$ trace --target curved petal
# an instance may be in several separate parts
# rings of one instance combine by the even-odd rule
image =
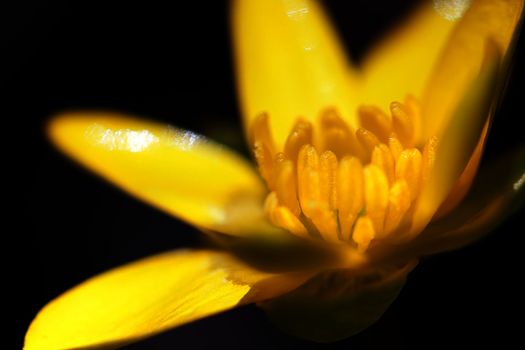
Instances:
[[[352,271],[341,269],[322,272],[300,287],[284,295],[259,304],[274,323],[286,332],[295,336],[317,342],[331,342],[343,339],[359,333],[377,321],[395,299],[404,285],[408,274],[416,265],[416,261],[406,262],[402,265],[379,269],[358,276]]]
[[[488,125],[497,85],[500,61],[498,51],[489,41],[486,50],[485,62],[478,77],[470,84],[467,92],[462,98],[452,117],[451,122],[439,137],[439,144],[436,151],[434,163],[429,177],[416,204],[411,231],[412,235],[419,233],[427,224],[451,191],[472,158],[478,144],[483,143],[482,138],[486,135],[483,131]]]
[[[259,272],[239,263],[223,253],[211,251],[197,251],[183,250],[158,255],[120,267],[97,276],[77,286],[51,302],[42,309],[30,326],[25,339],[25,350],[46,350],[92,348],[115,348],[204,317],[244,304],[267,299],[293,289],[305,279],[301,277],[268,274]]]
[[[485,146],[487,136],[489,127],[489,123],[486,123],[481,136],[477,144],[473,153],[463,171],[449,193],[446,198],[441,204],[434,217],[435,220],[446,215],[456,208],[461,202],[469,191],[478,169]]]
[[[91,112],[82,112],[65,114],[55,118],[49,123],[48,133],[53,142],[64,152],[100,175],[137,197],[169,213],[199,227],[228,233],[241,234],[248,229],[252,231],[257,230],[257,225],[263,222],[262,203],[265,189],[253,167],[239,156],[225,148],[211,142],[196,134],[163,125],[115,114]]]
[[[488,233],[507,217],[525,204],[525,147],[509,155],[502,156],[496,161],[482,169],[475,181],[471,190],[461,204],[450,214],[431,224],[423,231],[416,241],[414,248],[421,254],[430,254],[458,248],[482,237]]]
[[[453,112],[461,98],[471,85],[471,81],[476,77],[482,66],[485,54],[485,47],[487,40],[494,42],[502,54],[505,64],[515,36],[523,10],[523,0],[475,0],[455,28],[428,82],[422,101],[423,116],[425,114],[424,133],[427,137],[438,134],[443,130],[451,119]]]
[[[269,113],[271,124],[271,130],[279,146],[282,146],[296,119],[300,116],[315,122],[320,112],[328,107],[336,107],[346,118],[355,118],[356,96],[355,85],[343,50],[340,46],[335,34],[318,3],[310,0],[236,0],[233,6],[233,35],[236,60],[238,86],[243,113],[245,130],[249,132],[254,119],[263,112]]]
[[[432,223],[412,241],[405,245],[398,245],[387,250],[381,249],[371,252],[371,259],[378,264],[390,264],[406,260],[407,256],[422,256],[460,248],[486,235],[508,216],[525,206],[525,147],[517,151],[501,156],[495,161],[482,167],[465,199],[449,214]]]
[[[363,103],[379,105],[383,110],[388,110],[391,102],[404,100],[408,93],[420,99],[429,77],[450,34],[456,23],[454,19],[448,18],[443,15],[432,1],[424,1],[422,5],[396,30],[373,48],[363,61],[364,89]]]

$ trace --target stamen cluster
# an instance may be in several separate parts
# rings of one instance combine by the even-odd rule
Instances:
[[[357,109],[360,127],[355,130],[339,116],[335,109],[327,109],[321,113],[317,132],[309,121],[299,118],[281,150],[277,148],[270,131],[268,117],[265,113],[258,117],[252,127],[252,137],[255,157],[261,174],[270,190],[265,203],[266,214],[273,224],[301,237],[317,237],[334,242],[346,242],[353,245],[360,251],[366,251],[371,243],[389,239],[401,238],[410,226],[414,205],[431,170],[438,139],[432,138],[419,148],[421,116],[419,105],[415,99],[409,96],[404,103],[391,102],[389,115],[375,106],[362,106]]]

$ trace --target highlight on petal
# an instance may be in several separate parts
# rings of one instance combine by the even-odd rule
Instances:
[[[411,94],[420,99],[429,77],[440,56],[442,50],[446,44],[450,34],[457,22],[444,17],[436,8],[436,1],[424,1],[407,20],[403,21],[402,25],[373,48],[363,61],[363,76],[364,82],[363,103],[376,105],[384,110],[388,110],[389,104],[393,101],[403,100],[407,94]],[[451,2],[446,0],[441,2]]]
[[[219,146],[192,132],[120,115],[100,112],[78,112],[64,114],[51,120],[48,131],[51,140],[65,153],[118,186],[148,203],[201,228],[235,234],[244,234],[248,230],[267,229],[262,211],[264,188],[254,168],[239,156],[223,147]]]
[[[456,108],[461,98],[471,86],[471,81],[475,79],[482,67],[485,55],[486,41],[492,41],[502,54],[504,66],[508,66],[508,61],[517,32],[523,11],[523,0],[475,0],[456,25],[430,77],[422,99],[423,115],[427,116],[424,122],[424,134],[428,137],[438,134],[445,128],[453,116],[453,112]]]
[[[318,2],[310,0],[235,0],[233,6],[233,35],[237,72],[238,86],[246,133],[256,117],[265,112],[271,115],[271,130],[276,139],[278,146],[282,146],[291,128],[299,116],[316,123],[320,112],[328,106],[334,107],[346,118],[355,118],[355,109],[357,105],[355,79],[334,31],[322,10]]]
[[[114,348],[145,338],[174,327],[244,304],[264,300],[291,290],[304,281],[304,277],[279,275],[258,272],[240,263],[223,253],[203,250],[199,251],[181,250],[158,255],[120,267],[97,276],[77,286],[51,302],[42,309],[30,326],[25,339],[25,350],[46,350],[92,348]]]
[[[487,42],[485,61],[480,73],[477,78],[473,81],[454,112],[450,122],[445,130],[438,137],[439,141],[432,170],[416,205],[412,227],[412,234],[416,234],[424,228],[451,191],[464,171],[473,155],[475,155],[475,150],[487,133],[482,131],[488,127],[489,117],[492,111],[500,67],[500,57],[497,49],[491,41]],[[471,177],[475,173],[470,173]]]

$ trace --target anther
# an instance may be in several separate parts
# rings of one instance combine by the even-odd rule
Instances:
[[[407,184],[404,180],[400,180],[395,183],[392,187],[389,192],[388,207],[387,212],[385,218],[385,222],[384,229],[385,235],[388,235],[394,231],[400,224],[402,219],[409,208],[411,203],[410,192]]]
[[[358,109],[358,113],[360,124],[362,127],[374,133],[382,142],[386,142],[392,130],[392,124],[391,117],[380,109],[374,106],[360,106]]]
[[[364,179],[363,168],[359,159],[352,157],[345,157],[339,163],[337,187],[338,203],[338,212],[341,231],[341,235],[344,240],[349,240],[353,224],[364,205]]]
[[[366,151],[368,156],[363,160],[367,162],[370,160],[370,156],[375,146],[379,145],[380,143],[379,139],[377,138],[375,134],[368,130],[363,128],[359,128],[356,132],[357,139],[364,148]]]
[[[388,180],[389,185],[392,185],[395,179],[395,162],[392,153],[388,147],[384,144],[378,144],[374,149],[372,156],[371,163],[379,167],[383,171],[386,176]]]
[[[375,165],[371,164],[364,168],[365,188],[365,198],[366,212],[373,224],[376,235],[382,235],[384,219],[388,203],[388,193],[389,189],[388,185],[388,181],[385,175],[381,169]]]
[[[275,146],[274,141],[272,135],[270,131],[269,120],[267,113],[263,113],[257,117],[254,122],[251,128],[251,135],[252,145],[259,141],[263,145],[269,150],[271,154],[275,154]]]
[[[405,149],[400,155],[397,161],[396,166],[396,180],[405,180],[408,186],[410,193],[410,197],[412,201],[415,198],[419,192],[421,181],[421,175],[422,157],[420,152],[416,149]]]
[[[401,142],[405,147],[412,147],[414,143],[415,139],[415,135],[414,124],[411,119],[412,119],[409,110],[405,106],[398,102],[391,102],[390,109],[392,114],[393,128],[395,133]]]
[[[273,224],[301,237],[320,238],[333,242],[348,242],[361,252],[365,252],[371,244],[377,244],[400,237],[413,218],[414,204],[432,169],[437,145],[436,137],[429,139],[421,151],[416,148],[419,144],[420,116],[419,105],[413,97],[407,97],[404,103],[392,102],[389,115],[372,106],[360,107],[358,111],[360,124],[355,132],[334,109],[325,109],[320,116],[320,132],[314,135],[313,124],[301,118],[295,123],[282,149],[276,150],[270,131],[268,118],[265,114],[256,119],[252,131],[254,150],[259,169],[270,190],[265,203],[265,213]]]
[[[357,250],[361,252],[366,251],[371,242],[375,236],[374,226],[372,221],[368,216],[363,216],[358,219],[355,226],[352,237],[354,242],[357,244]]]
[[[284,153],[287,158],[295,161],[302,146],[308,144],[312,144],[313,133],[312,124],[302,119],[299,119],[294,126],[286,141],[284,149]]]
[[[299,216],[301,211],[297,197],[296,184],[296,179],[293,162],[289,160],[283,160],[279,165],[277,169],[277,174],[276,178],[275,187],[278,199],[280,204],[287,206],[294,215]]]

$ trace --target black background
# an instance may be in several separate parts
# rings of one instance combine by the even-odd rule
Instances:
[[[52,149],[45,138],[43,127],[48,117],[62,110],[74,108],[104,108],[146,116],[199,132],[241,150],[243,146],[233,76],[229,37],[227,1],[185,1],[172,5],[144,2],[139,5],[123,2],[22,2],[3,10],[2,55],[7,61],[2,66],[1,83],[3,92],[2,172],[12,178],[3,182],[4,226],[3,232],[4,272],[11,280],[4,287],[10,294],[4,307],[13,311],[9,324],[9,347],[21,348],[25,330],[38,310],[49,300],[88,277],[113,267],[157,252],[200,244],[199,235],[193,228],[139,202],[88,173]],[[521,285],[524,224],[518,214],[487,238],[459,251],[424,259],[413,273],[401,295],[378,323],[359,335],[338,343],[326,345],[305,342],[282,334],[268,322],[258,308],[248,306],[185,326],[141,343],[131,345],[126,349],[173,349],[219,347],[263,349],[273,347],[313,349],[323,347],[362,349],[385,347],[397,349],[460,345],[477,346],[490,344],[502,346],[522,343],[524,289]],[[393,24],[413,5],[405,1],[332,1],[326,3],[351,54],[359,60],[370,44]],[[492,129],[485,161],[524,142],[519,97],[524,87],[523,71],[524,43],[520,40],[507,93]]]

